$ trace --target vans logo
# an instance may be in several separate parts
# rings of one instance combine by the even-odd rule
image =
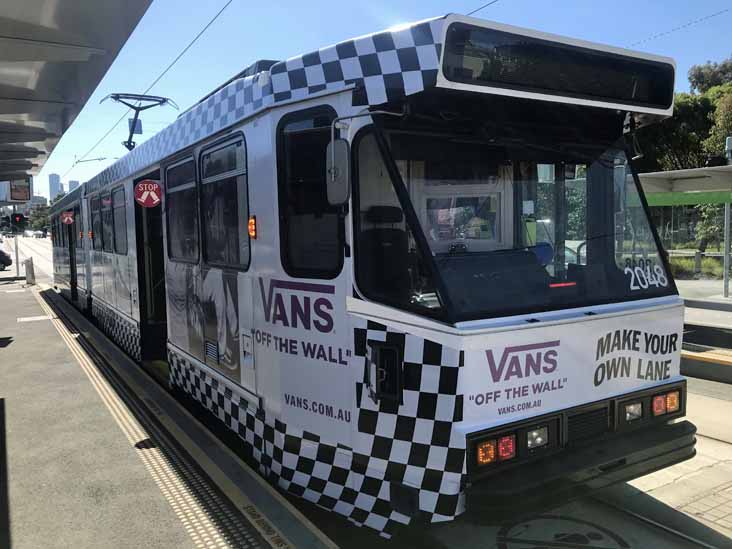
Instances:
[[[335,295],[335,286],[330,285],[294,282],[274,279],[270,279],[266,289],[264,279],[259,278],[259,283],[265,319],[269,323],[282,326],[310,330],[314,328],[318,331],[324,333],[332,332],[334,326],[332,301],[321,294]]]
[[[487,350],[486,355],[493,382],[508,381],[514,378],[522,378],[552,373],[557,367],[559,340],[551,341],[526,345],[514,346],[505,348],[497,365],[492,350]]]

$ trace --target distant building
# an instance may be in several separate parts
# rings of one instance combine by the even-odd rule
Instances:
[[[68,189],[69,193],[79,187],[79,181],[74,180],[70,180],[68,183]]]
[[[63,188],[61,184],[60,177],[58,174],[51,173],[53,174],[49,174],[49,197],[51,201],[60,193],[63,192]]]
[[[29,215],[31,211],[40,207],[48,206],[48,201],[44,196],[34,195],[30,201],[19,206],[18,211],[25,215]]]

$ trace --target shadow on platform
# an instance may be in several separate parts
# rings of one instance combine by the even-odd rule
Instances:
[[[0,398],[0,547],[9,549],[11,545],[8,484],[7,463],[7,455],[5,429],[5,420],[4,399]]]

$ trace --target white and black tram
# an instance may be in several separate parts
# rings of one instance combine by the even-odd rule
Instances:
[[[411,520],[448,521],[470,508],[489,514],[509,501],[562,500],[693,457],[695,426],[677,419],[685,414],[686,388],[679,371],[683,308],[631,163],[636,128],[672,115],[675,64],[669,59],[450,14],[355,39],[283,61],[257,63],[183,113],[175,122],[53,206],[55,282],[74,304],[89,313],[115,342],[142,364],[166,360],[170,387],[191,396],[236,434],[264,475],[283,489],[388,535]],[[160,206],[144,208],[133,199],[137,182],[158,180],[164,193]],[[74,226],[59,223],[72,210]]]

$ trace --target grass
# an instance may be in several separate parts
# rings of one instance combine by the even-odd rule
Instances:
[[[689,279],[696,278],[695,273],[695,259],[691,257],[670,257],[671,272],[674,277],[680,279]],[[721,279],[724,271],[722,262],[714,258],[704,257],[701,262],[701,276],[698,278],[704,278]]]

